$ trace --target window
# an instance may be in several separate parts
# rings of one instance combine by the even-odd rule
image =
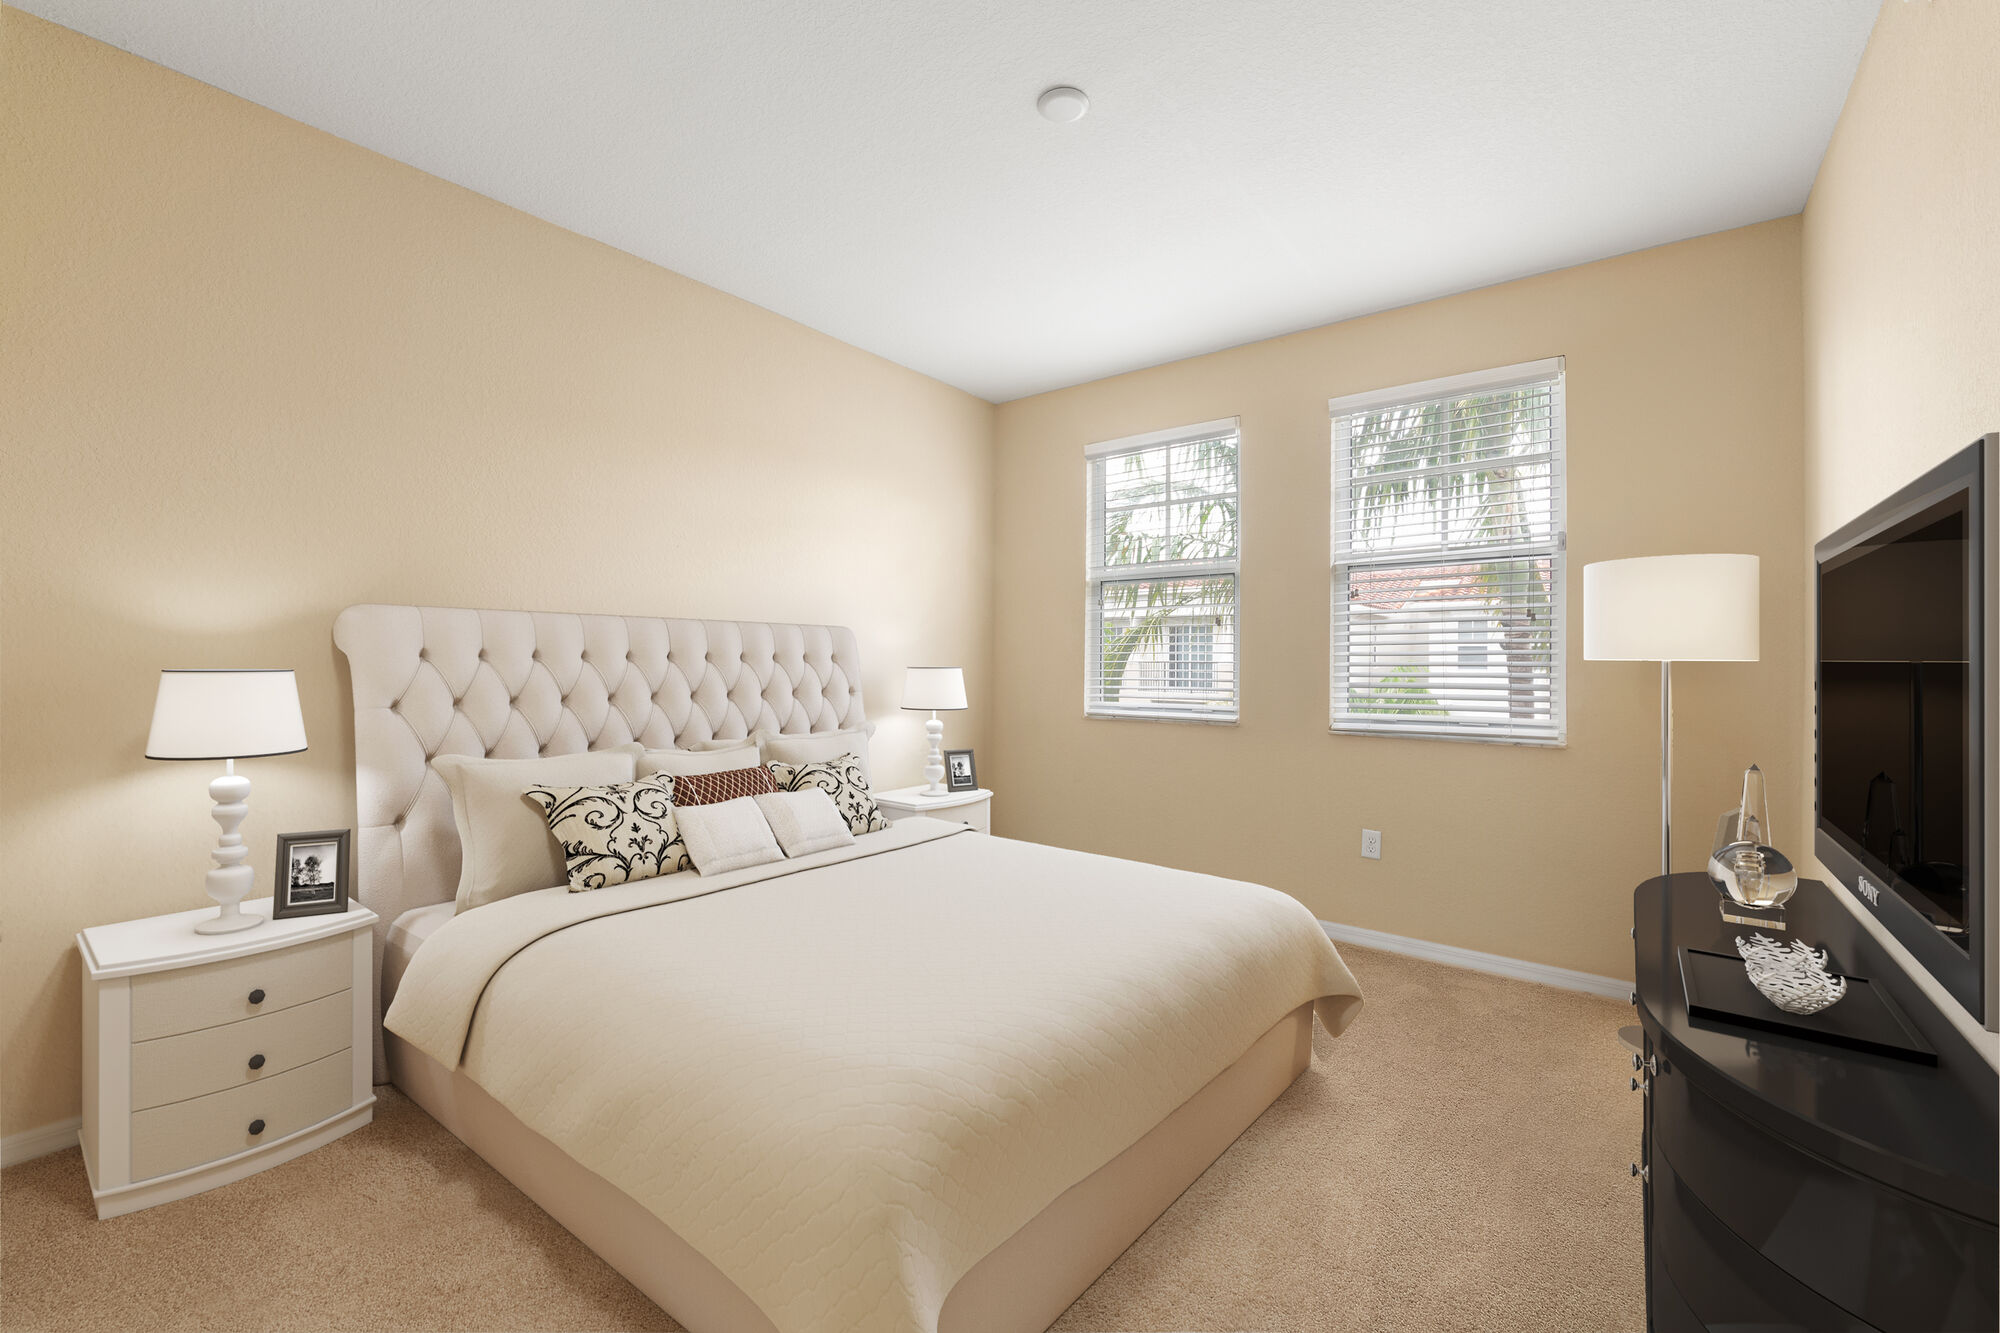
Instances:
[[[1087,648],[1085,709],[1088,716],[1235,722],[1238,714],[1237,630],[1239,520],[1238,497],[1238,422],[1234,418],[1090,446],[1086,451],[1087,522]]]
[[[1557,744],[1564,740],[1564,371],[1560,358],[1332,400],[1333,445],[1331,663],[1331,727],[1336,731]]]
[[[1184,623],[1169,623],[1168,628],[1168,684],[1175,689],[1212,689],[1214,685],[1214,623],[1210,621]]]
[[[1463,620],[1458,623],[1458,642],[1457,665],[1462,668],[1483,668],[1487,663],[1487,624],[1481,620]]]

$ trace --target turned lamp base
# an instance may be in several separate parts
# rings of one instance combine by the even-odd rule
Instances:
[[[206,935],[230,933],[254,927],[263,923],[264,919],[261,915],[243,912],[236,904],[221,904],[221,909],[217,917],[204,919],[193,926],[194,933]]]
[[[928,743],[927,763],[922,772],[927,784],[921,789],[921,794],[927,796],[943,796],[951,794],[942,783],[946,773],[942,755],[942,739],[944,726],[934,709],[926,724]]]
[[[238,830],[246,816],[250,780],[235,773],[233,759],[227,760],[225,774],[212,781],[208,790],[214,805],[211,814],[222,832],[211,854],[217,865],[205,875],[205,890],[219,904],[219,915],[196,923],[192,930],[203,935],[232,933],[262,924],[263,916],[242,911],[239,904],[254,888],[254,871],[244,863],[249,850]]]

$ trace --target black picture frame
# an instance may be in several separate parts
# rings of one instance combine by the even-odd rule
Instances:
[[[273,919],[344,913],[349,909],[351,830],[342,829],[278,835],[277,858],[273,882]],[[291,867],[296,856],[302,862],[311,861],[310,874],[323,875],[324,852],[317,849],[324,844],[333,847],[334,867],[324,883],[294,885]]]
[[[954,792],[966,792],[978,789],[973,749],[944,750],[943,756],[946,773],[946,785],[948,790]]]

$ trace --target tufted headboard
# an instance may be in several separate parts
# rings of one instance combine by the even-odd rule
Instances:
[[[747,736],[756,730],[803,733],[867,726],[855,636],[841,627],[357,604],[337,616],[333,638],[350,663],[355,721],[357,827],[353,891],[377,916],[376,977],[388,928],[405,910],[454,898],[462,859],[449,794],[428,761],[438,753],[513,758],[601,749],[637,740],[654,749]]]

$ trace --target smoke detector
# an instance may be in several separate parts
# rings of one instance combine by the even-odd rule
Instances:
[[[1040,114],[1050,121],[1058,123],[1072,123],[1082,119],[1089,107],[1089,99],[1083,91],[1071,86],[1062,85],[1049,88],[1040,94],[1036,104]]]

